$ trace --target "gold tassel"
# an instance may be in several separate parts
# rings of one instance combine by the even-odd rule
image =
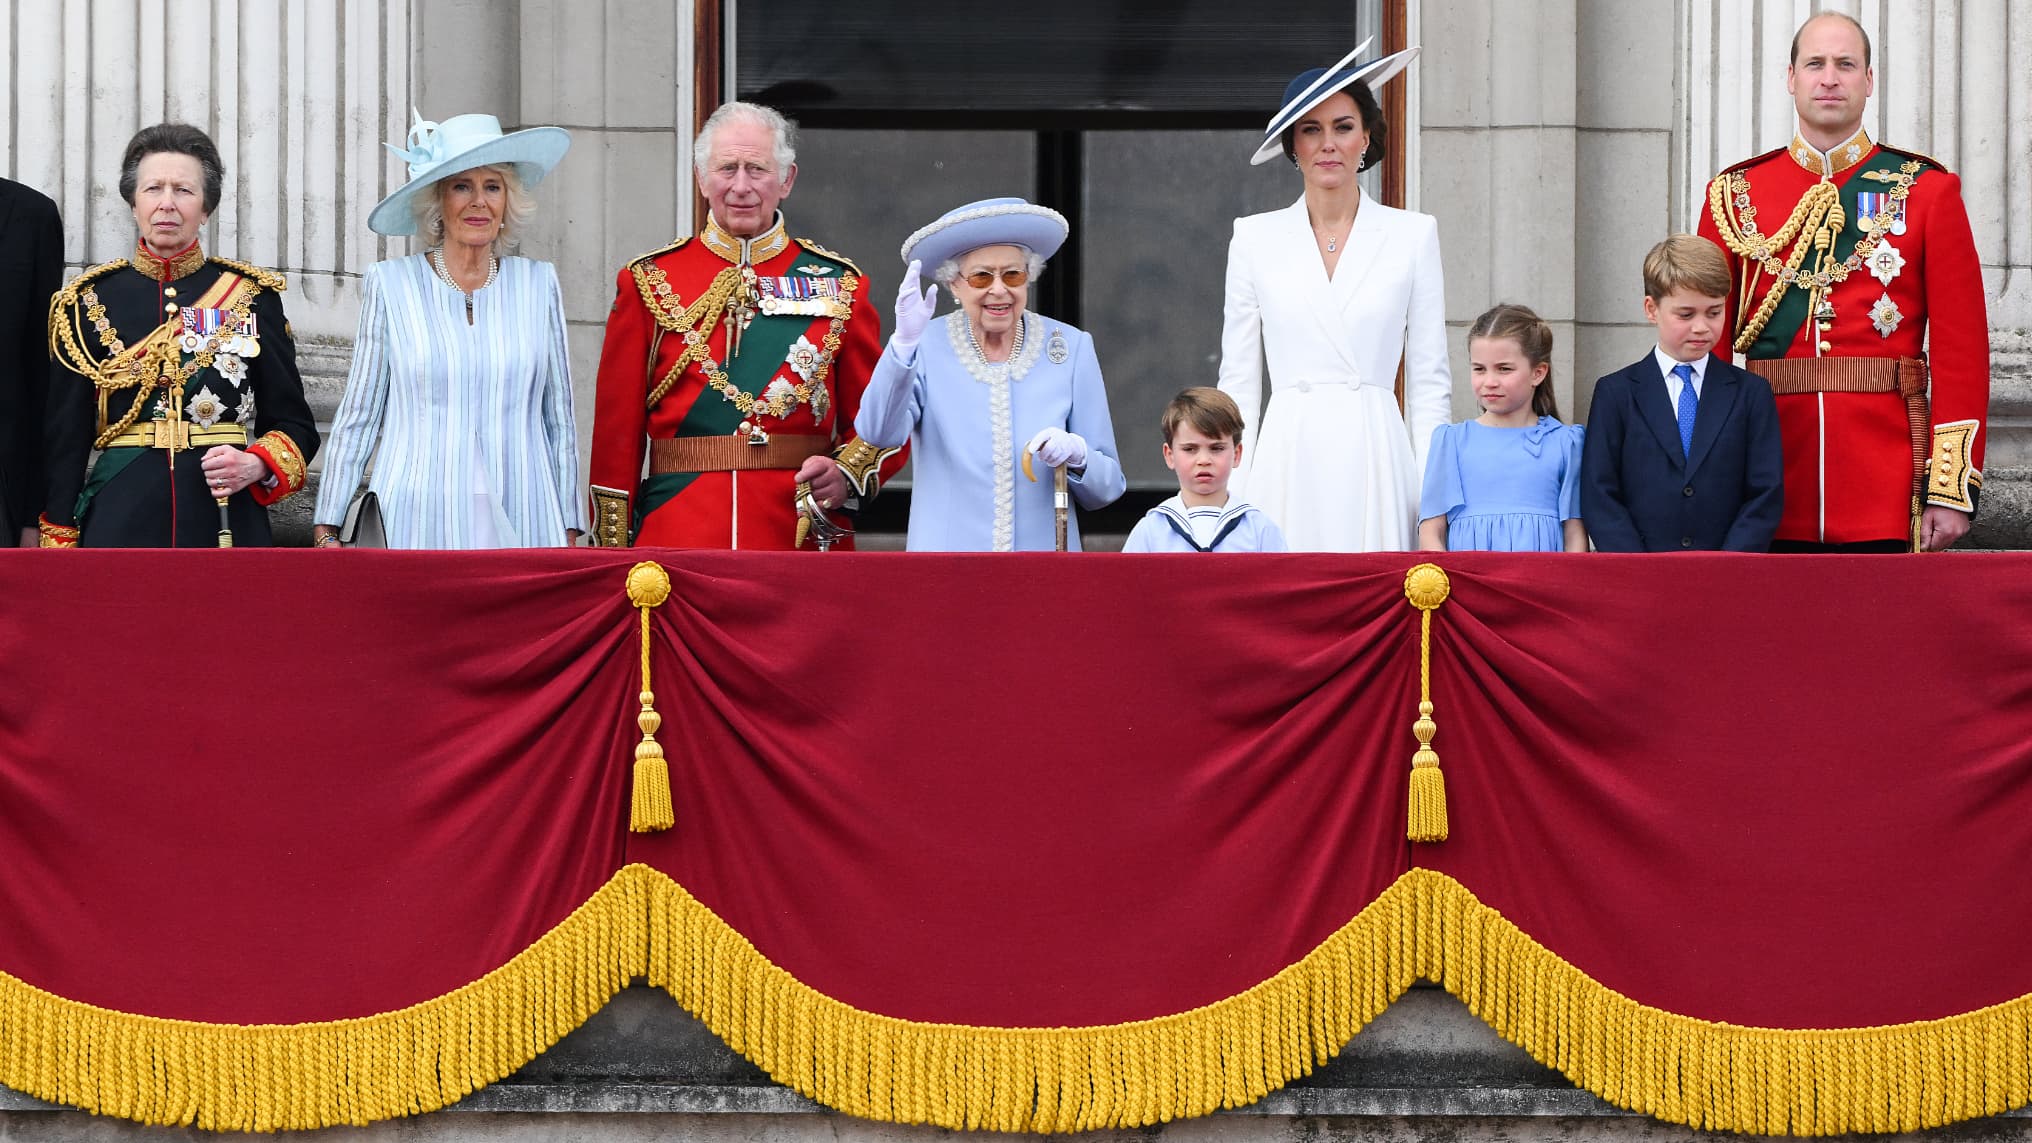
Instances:
[[[655,736],[662,719],[655,709],[651,677],[651,609],[661,605],[669,596],[670,582],[666,571],[657,562],[645,561],[634,565],[625,581],[630,602],[638,608],[640,620],[641,671],[640,711],[636,719],[644,737],[635,749],[632,782],[630,830],[637,833],[658,832],[672,828],[675,823],[667,760]]]
[[[1407,839],[1414,842],[1445,842],[1449,831],[1444,782],[1437,753],[1430,746],[1436,731],[1431,698],[1430,661],[1432,612],[1447,600],[1451,590],[1447,575],[1436,565],[1425,562],[1407,571],[1404,588],[1407,600],[1421,612],[1420,693],[1419,716],[1412,729],[1419,743],[1413,758],[1409,781],[1407,817]]]

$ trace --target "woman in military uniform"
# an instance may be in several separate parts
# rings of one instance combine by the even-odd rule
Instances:
[[[281,299],[284,280],[273,272],[203,253],[198,233],[219,203],[224,171],[216,146],[202,131],[181,123],[143,128],[125,148],[119,185],[140,230],[132,256],[89,269],[58,292],[51,309],[52,380],[48,414],[49,498],[41,524],[43,546],[162,547],[265,546],[272,542],[266,507],[301,489],[319,439],[303,388]]]

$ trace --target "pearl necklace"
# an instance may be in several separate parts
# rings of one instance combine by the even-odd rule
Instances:
[[[967,324],[967,334],[974,358],[983,367],[992,371],[999,365],[999,374],[1006,379],[1014,363],[1019,359],[1024,345],[1025,329],[1024,314],[1019,314],[1015,323],[1008,356],[1003,362],[991,362],[987,359],[986,352],[970,320]]]
[[[433,250],[427,253],[427,259],[439,279],[448,286],[464,295],[466,312],[468,323],[472,324],[474,320],[474,301],[473,294],[494,284],[498,274],[500,260],[490,255],[489,271],[484,281],[475,291],[467,292],[451,275],[444,260],[441,250]]]

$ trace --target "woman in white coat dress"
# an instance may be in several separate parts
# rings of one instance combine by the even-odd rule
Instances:
[[[1246,496],[1282,527],[1293,551],[1412,550],[1424,457],[1433,429],[1450,420],[1452,387],[1446,347],[1443,280],[1435,219],[1427,215],[1395,209],[1363,196],[1355,176],[1382,157],[1387,126],[1372,91],[1401,71],[1418,52],[1416,47],[1350,68],[1365,43],[1331,69],[1314,69],[1294,79],[1252,162],[1285,154],[1304,176],[1304,195],[1289,208],[1237,219],[1229,254],[1219,387],[1237,400],[1246,421],[1239,483]],[[1400,414],[1394,388],[1400,360],[1404,367],[1405,401]],[[1272,392],[1266,409],[1261,398],[1266,357]]]

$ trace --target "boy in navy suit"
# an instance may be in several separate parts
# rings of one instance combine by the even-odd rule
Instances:
[[[1700,550],[1767,551],[1775,534],[1783,505],[1781,441],[1770,384],[1712,352],[1722,331],[1731,279],[1723,252],[1705,238],[1680,233],[1655,246],[1644,260],[1645,313],[1660,334],[1657,350],[1627,368],[1597,381],[1585,431],[1580,507],[1597,550],[1616,552]]]

